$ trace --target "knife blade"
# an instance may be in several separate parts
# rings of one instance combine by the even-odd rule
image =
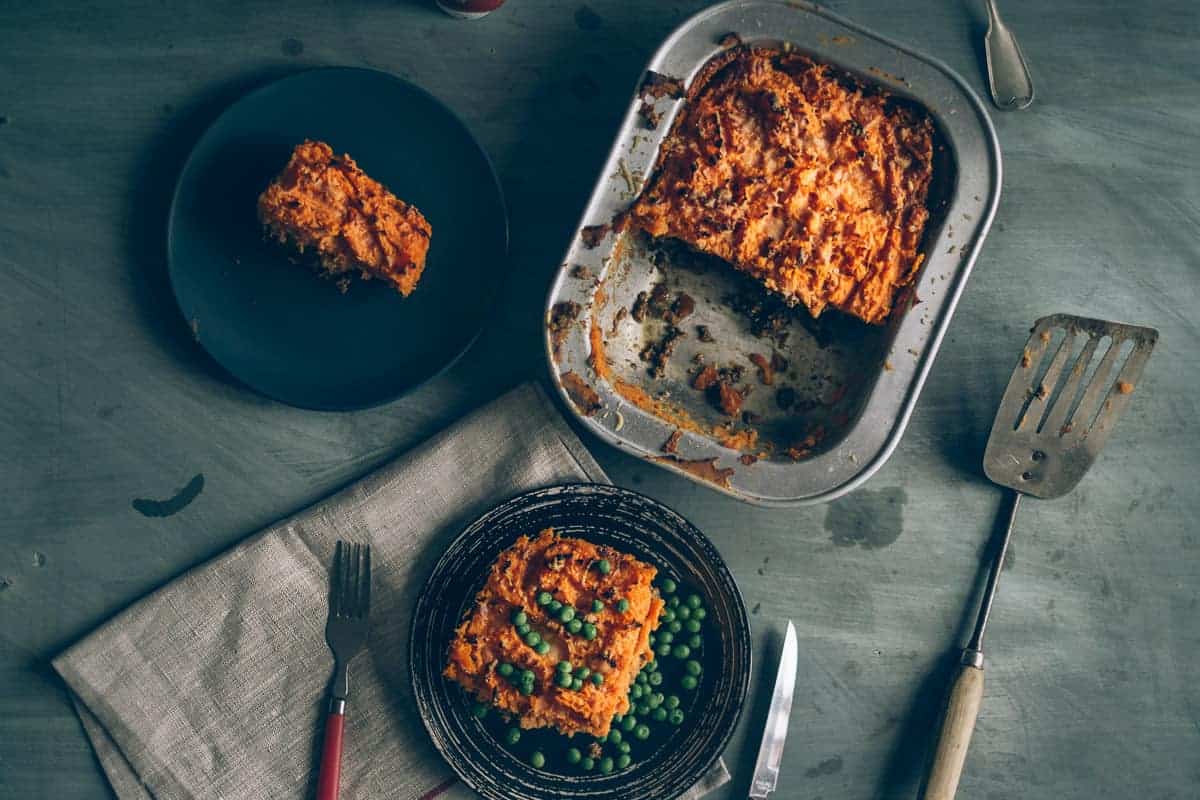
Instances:
[[[765,798],[776,789],[793,700],[798,660],[797,636],[793,623],[789,620],[765,727],[757,758],[749,793],[750,798]]]

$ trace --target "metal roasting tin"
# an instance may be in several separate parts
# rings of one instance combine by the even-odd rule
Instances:
[[[898,444],[996,210],[1001,186],[1001,156],[992,124],[976,94],[948,67],[809,3],[768,0],[731,0],[696,14],[671,34],[649,62],[548,296],[545,341],[554,385],[585,426],[613,445],[738,498],[762,505],[788,506],[828,501],[856,488],[880,468]],[[803,308],[790,312],[784,335],[755,337],[746,314],[730,307],[731,297],[763,297],[767,293],[728,265],[696,267],[699,257],[656,245],[637,232],[603,229],[629,207],[652,172],[659,149],[684,101],[668,95],[647,100],[662,117],[653,128],[640,111],[645,80],[651,72],[680,80],[688,87],[706,63],[726,47],[732,32],[745,44],[790,48],[924,108],[935,124],[934,175],[927,202],[931,213],[921,248],[926,257],[914,285],[900,294],[888,323],[874,327],[831,311],[814,322]],[[756,446],[724,447],[713,428],[729,422],[689,382],[700,360],[713,366],[741,365],[750,390],[735,430],[757,430]],[[673,298],[681,291],[695,299],[695,311],[678,325],[684,332],[661,377],[652,377],[638,353],[661,337],[666,323],[649,317],[638,323],[629,313],[637,294],[665,282]],[[776,355],[786,361],[770,386],[763,385],[749,355]],[[609,374],[601,378],[592,367],[589,334],[602,339]],[[818,428],[822,435],[791,455],[786,452]],[[713,341],[700,341],[697,325],[707,326]],[[578,316],[560,314],[578,304]],[[645,392],[636,405],[627,398]]]

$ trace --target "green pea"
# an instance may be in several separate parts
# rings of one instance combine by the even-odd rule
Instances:
[[[648,681],[651,686],[660,686],[663,682],[664,678],[662,673],[658,671],[650,673]]]
[[[594,767],[595,763],[593,758],[589,757],[584,757],[580,763],[581,768],[585,771],[591,771]]]
[[[691,648],[685,644],[676,644],[672,650],[672,654],[675,658],[682,659],[687,659],[691,654]]]
[[[670,654],[671,650],[671,646],[667,643],[663,643],[658,645],[655,649],[656,655],[664,657]]]
[[[564,606],[559,600],[554,600],[546,606],[548,610],[549,610],[551,614],[558,614],[562,610]]]
[[[644,717],[649,716],[652,710],[649,704],[645,702],[643,702],[636,707],[636,711],[638,715]]]
[[[703,643],[702,639],[697,633],[688,638],[688,646],[693,650],[697,650],[701,647]]]
[[[675,581],[670,578],[665,578],[661,583],[661,589],[664,594],[673,594],[677,589],[677,585]]]
[[[674,639],[674,634],[669,630],[665,630],[659,632],[657,641],[662,644],[671,644]]]
[[[606,559],[601,559],[596,565],[599,572],[604,575],[608,575],[612,569],[611,563]]]
[[[660,616],[660,618],[663,622],[668,624],[676,620],[676,614],[674,610],[670,608],[666,608]]]
[[[603,685],[604,681],[604,675],[598,672],[591,673],[590,679],[594,685],[598,687]]]
[[[702,605],[702,599],[696,594],[691,594],[687,597],[686,602],[689,607],[693,609],[698,608]]]
[[[514,745],[521,739],[521,732],[519,728],[512,727],[506,730],[504,737],[505,742],[510,745]]]
[[[702,666],[698,661],[690,660],[685,663],[685,669],[689,676],[699,676],[702,671]]]
[[[506,662],[501,664],[497,667],[497,671],[500,676],[507,678],[513,674],[515,668],[513,664]]]
[[[555,680],[556,684],[560,687],[566,689],[570,689],[573,680],[569,673],[559,672]]]
[[[625,716],[621,724],[621,730],[627,733],[635,730],[635,729],[638,724],[637,718],[631,714]]]
[[[664,706],[669,710],[673,710],[679,707],[681,703],[680,698],[676,695],[668,695],[664,701]]]
[[[613,728],[610,731],[605,740],[609,743],[616,745],[622,741],[622,736],[619,729]]]
[[[531,630],[524,635],[524,640],[527,645],[531,647],[535,647],[541,641],[541,637],[539,633]]]
[[[620,754],[616,760],[616,767],[619,769],[625,769],[631,764],[631,756],[627,754]]]
[[[597,598],[592,601],[591,609],[593,613],[599,613],[603,610],[604,606],[603,602]]]
[[[691,614],[691,609],[686,606],[682,605],[675,609],[677,619],[682,620],[686,620],[690,618]]]
[[[533,693],[534,687],[532,683],[522,683],[518,686],[518,690],[520,694],[527,696],[531,695]]]
[[[648,638],[648,642],[652,649],[654,647],[657,641],[657,637],[656,634],[650,634]]]
[[[587,679],[591,673],[591,671],[587,666],[581,666],[576,668],[574,672],[574,677],[582,679]]]
[[[590,623],[585,623],[582,627],[582,634],[584,638],[590,641],[595,639],[597,635],[597,630],[595,625]]]
[[[688,691],[694,691],[698,685],[698,680],[693,676],[687,675],[680,679],[680,684],[682,688]]]
[[[520,682],[525,683],[533,683],[536,677],[535,673],[529,669],[525,669],[520,673],[519,678]]]
[[[614,765],[614,760],[610,757],[606,756],[600,759],[598,767],[601,774],[609,774],[613,771]]]
[[[530,633],[531,628],[529,624],[523,624],[515,627],[516,632],[519,636],[524,637]]]
[[[522,610],[517,610],[512,616],[511,620],[514,625],[522,625],[528,623],[528,615]]]
[[[649,737],[650,731],[649,727],[645,724],[641,724],[636,727],[634,733],[635,737],[640,740],[645,740]]]
[[[535,652],[540,655],[544,655],[548,654],[551,648],[549,643],[545,641],[541,641],[536,645],[534,646]]]
[[[583,623],[580,619],[576,618],[567,623],[567,631],[572,634],[577,634],[581,631]]]
[[[474,717],[478,719],[482,719],[486,717],[488,713],[488,705],[481,703],[475,703],[472,707],[471,712]]]
[[[677,609],[680,604],[679,598],[676,596],[671,596],[667,601],[668,607],[672,609]]]
[[[564,606],[559,614],[559,619],[563,624],[568,623],[575,618],[576,612],[574,608],[570,606]]]
[[[649,677],[649,673],[642,671],[636,676],[635,681],[638,684],[644,684],[648,683]]]
[[[636,700],[640,699],[643,693],[643,687],[640,685],[635,683],[630,689],[629,696],[632,700]]]
[[[564,660],[560,660],[556,666],[556,671],[560,673],[567,672],[571,672],[572,666],[569,661]]]
[[[707,612],[704,607],[700,607],[692,610],[691,617],[696,620],[703,620],[707,616]]]
[[[553,601],[553,597],[549,591],[542,591],[537,596],[536,600],[539,605],[543,606],[547,606]]]
[[[613,717],[613,723],[618,726],[623,720],[625,715],[621,714],[618,714]]]
[[[574,691],[578,691],[582,690],[583,686],[583,681],[578,678],[571,678],[571,689]]]
[[[669,713],[668,719],[671,724],[676,726],[681,725],[684,720],[685,716],[684,712],[680,709],[675,709]]]
[[[630,743],[626,741],[623,741],[617,745],[617,749],[619,753],[626,754],[631,753],[631,747]]]
[[[617,611],[621,613],[625,613],[629,608],[629,602],[627,598],[622,598],[617,602],[616,607]]]
[[[569,748],[566,753],[566,759],[569,764],[579,764],[582,759],[582,754],[580,750],[576,748]]]
[[[530,762],[533,767],[540,769],[545,765],[545,756],[539,751],[534,751],[530,757]]]
[[[701,626],[700,621],[695,618],[694,612],[692,618],[687,620],[684,626],[689,633],[699,633]]]
[[[677,634],[680,633],[683,627],[680,621],[674,620],[667,624],[667,630],[673,634]]]
[[[652,719],[658,722],[663,722],[667,720],[668,716],[668,710],[662,707],[654,708],[652,714]]]

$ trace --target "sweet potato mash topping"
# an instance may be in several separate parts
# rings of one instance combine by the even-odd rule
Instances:
[[[803,303],[815,318],[829,305],[872,323],[881,323],[889,315],[897,289],[912,280],[923,258],[917,251],[928,217],[925,203],[932,172],[932,124],[926,116],[880,92],[864,89],[846,76],[797,53],[738,46],[711,61],[689,90],[688,99],[662,149],[654,176],[631,210],[630,221],[654,237],[676,237],[698,250],[728,261],[792,303]]]
[[[648,637],[658,625],[663,602],[652,585],[657,569],[607,546],[598,546],[580,539],[561,537],[548,528],[533,539],[522,537],[496,560],[468,618],[459,627],[449,649],[445,675],[482,701],[514,715],[522,728],[554,727],[564,734],[586,733],[599,737],[607,736],[614,716],[629,711],[628,691],[640,669],[652,657]],[[575,686],[562,686],[560,662],[567,662],[574,671],[585,667],[589,675]]]
[[[287,165],[258,198],[258,218],[275,239],[293,244],[301,253],[314,251],[326,273],[334,276],[360,269],[363,278],[378,277],[391,283],[404,296],[411,294],[422,274],[431,237],[431,226],[416,208],[406,203],[364,173],[349,155],[335,156],[331,147],[324,142],[306,141],[296,146]]]

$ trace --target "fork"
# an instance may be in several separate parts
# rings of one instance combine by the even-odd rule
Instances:
[[[369,545],[351,544],[339,540],[336,545],[331,581],[328,619],[325,636],[335,660],[335,668],[330,690],[329,714],[326,718],[316,800],[337,800],[338,795],[346,702],[349,694],[348,664],[362,648],[366,638],[370,595],[370,549]]]

